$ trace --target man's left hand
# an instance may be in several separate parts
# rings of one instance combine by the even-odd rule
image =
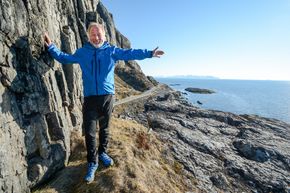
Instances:
[[[164,51],[160,50],[159,51],[157,46],[152,52],[153,52],[152,57],[156,57],[160,58],[160,55],[161,57],[164,53]]]

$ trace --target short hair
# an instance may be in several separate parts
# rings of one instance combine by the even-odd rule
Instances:
[[[97,27],[102,29],[103,31],[104,32],[105,32],[104,25],[96,22],[90,22],[87,30],[87,33],[89,33],[92,28],[93,27]]]

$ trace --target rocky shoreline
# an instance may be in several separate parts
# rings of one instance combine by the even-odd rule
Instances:
[[[165,86],[165,90],[156,96],[146,101],[128,105],[128,109],[121,116],[126,119],[133,119],[148,126],[160,139],[166,143],[177,161],[181,163],[184,169],[197,179],[198,184],[197,188],[206,192],[245,192],[266,193],[270,192],[275,193],[289,193],[290,191],[290,125],[281,121],[274,119],[265,118],[253,115],[237,115],[232,113],[212,110],[207,110],[196,107],[183,98],[180,92],[176,92]],[[145,103],[144,109],[141,105]]]

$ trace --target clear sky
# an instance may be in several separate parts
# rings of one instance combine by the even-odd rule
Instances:
[[[112,12],[116,27],[130,40],[132,48],[143,48],[152,49],[157,46],[161,49],[165,51],[165,55],[160,58],[148,59],[138,62],[146,75],[158,76],[167,75],[188,75],[215,76],[220,78],[231,79],[290,80],[290,0],[183,0],[179,1],[157,0],[101,0],[111,14]]]

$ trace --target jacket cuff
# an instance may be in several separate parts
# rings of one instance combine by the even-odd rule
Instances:
[[[47,47],[48,49],[49,52],[52,48],[53,50],[53,47],[55,47],[54,43],[52,43]]]

